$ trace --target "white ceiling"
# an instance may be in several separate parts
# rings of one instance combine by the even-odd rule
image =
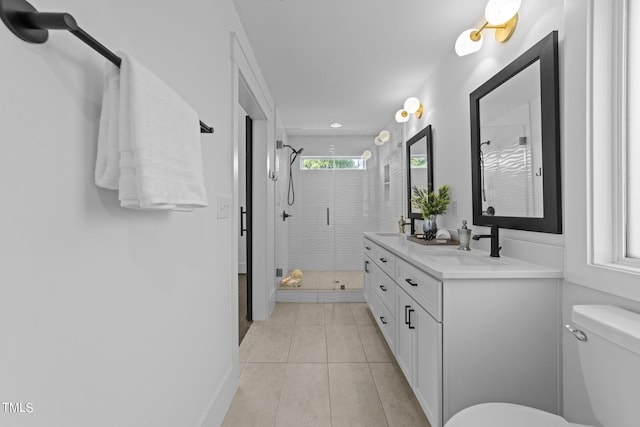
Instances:
[[[335,133],[375,135],[391,119],[407,97],[412,96],[444,56],[452,54],[455,40],[462,31],[481,22],[486,0],[233,0],[270,91],[279,110],[281,118],[289,134],[308,134],[331,133],[329,125],[336,121],[343,124],[343,128]]]

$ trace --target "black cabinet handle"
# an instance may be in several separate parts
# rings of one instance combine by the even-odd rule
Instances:
[[[387,259],[383,258],[379,258],[381,262],[386,263],[387,263]]]
[[[388,291],[387,290],[387,288],[382,285],[379,285],[379,288],[384,292]]]
[[[380,319],[383,324],[387,324],[388,323],[383,316],[380,316]]]
[[[405,324],[407,325],[409,324],[408,315],[408,309],[410,309],[410,307],[411,306],[407,305],[405,307]]]
[[[368,266],[369,262],[365,260],[364,263],[364,269],[365,273],[370,273],[368,269]]]
[[[412,325],[411,320],[411,313],[415,311],[416,310],[410,309],[408,311],[408,323],[409,329],[415,329],[415,326]]]
[[[244,226],[244,217],[247,213],[247,211],[241,205],[240,220],[240,236],[243,236],[244,234],[247,230]]]
[[[412,281],[412,279],[408,278],[404,280],[406,281],[406,282],[412,286],[418,286],[418,283]]]

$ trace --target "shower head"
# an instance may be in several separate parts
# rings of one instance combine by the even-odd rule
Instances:
[[[287,144],[283,144],[283,147],[286,147],[292,150],[292,152],[296,154],[297,155],[301,154],[304,149],[302,146],[299,150],[297,150],[291,146]]]
[[[286,144],[283,144],[283,147],[287,147],[287,148],[291,149],[292,152],[290,154],[290,164],[293,164],[294,162],[301,153],[302,153],[304,149],[302,146],[301,148],[297,150],[291,146]]]
[[[490,142],[492,141],[488,140],[484,142],[481,142],[480,147],[482,147],[482,145],[489,145],[492,143]]]

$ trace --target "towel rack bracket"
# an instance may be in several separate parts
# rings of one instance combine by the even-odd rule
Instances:
[[[40,44],[46,42],[48,38],[48,30],[40,28],[35,28],[28,23],[28,17],[38,13],[37,9],[25,0],[0,0],[0,17],[10,31],[15,35],[24,41],[31,43],[35,43]],[[69,15],[67,14],[54,14],[57,15]]]

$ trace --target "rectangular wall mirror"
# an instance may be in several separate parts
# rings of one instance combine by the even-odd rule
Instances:
[[[554,31],[477,89],[470,95],[471,119],[473,223],[479,225],[497,225],[506,228],[553,233],[561,233],[561,203],[558,63],[557,32]]]
[[[423,129],[406,142],[407,187],[408,199],[408,213],[407,217],[412,220],[412,235],[414,230],[413,224],[413,220],[418,219],[422,219],[422,214],[420,210],[413,207],[411,202],[412,192],[412,186],[433,191],[433,163],[432,140],[432,135],[431,124]]]

